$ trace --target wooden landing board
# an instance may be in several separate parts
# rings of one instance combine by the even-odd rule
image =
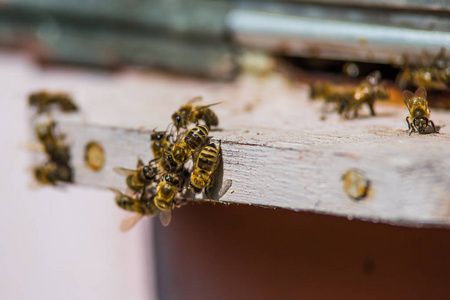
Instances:
[[[81,108],[81,112],[74,116],[55,114],[54,118],[59,121],[71,144],[77,184],[104,187],[125,188],[124,178],[114,173],[112,167],[134,168],[138,156],[146,160],[151,159],[149,135],[152,129],[164,130],[170,121],[171,114],[191,97],[204,95],[204,103],[225,102],[215,107],[223,130],[212,132],[213,140],[222,140],[224,168],[224,179],[232,179],[232,186],[221,200],[225,202],[257,205],[315,212],[411,226],[430,225],[450,225],[450,112],[432,109],[431,118],[441,129],[439,134],[407,135],[405,118],[407,111],[401,100],[376,103],[377,117],[369,117],[365,108],[361,112],[361,118],[354,120],[342,120],[336,115],[328,115],[326,121],[320,118],[321,103],[308,100],[308,87],[277,74],[265,77],[244,75],[232,83],[220,83],[156,73],[124,72],[119,74],[97,73],[60,69],[32,70],[26,61],[13,69],[33,84],[29,86],[15,86],[17,101],[24,101],[27,94],[38,89],[59,90],[71,93]],[[372,184],[372,189],[367,198],[358,202],[349,198],[343,191],[341,175],[350,168],[358,168],[364,171]],[[84,147],[91,141],[98,141],[106,150],[106,164],[99,173],[87,168],[84,161]]]

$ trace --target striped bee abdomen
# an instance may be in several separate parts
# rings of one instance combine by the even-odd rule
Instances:
[[[197,165],[198,168],[207,172],[213,172],[216,164],[217,164],[218,156],[219,154],[217,149],[214,144],[211,144],[205,147],[204,147],[200,153],[198,158]]]
[[[205,143],[208,136],[209,131],[207,126],[203,125],[201,125],[193,128],[187,133],[184,139],[185,142],[189,147],[192,151],[194,151],[198,148]]]
[[[220,162],[220,156],[221,146],[216,148],[215,144],[211,143],[203,148],[199,154],[195,163],[193,172],[192,172],[190,180],[190,186],[191,190],[195,193],[199,193],[205,188],[209,187],[211,184],[211,176],[216,170]]]

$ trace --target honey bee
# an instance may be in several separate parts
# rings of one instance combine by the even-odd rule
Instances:
[[[205,125],[200,125],[191,129],[180,139],[174,144],[172,151],[168,152],[166,156],[166,163],[170,169],[175,171],[180,170],[184,163],[186,163],[193,153],[201,149],[203,145],[207,143],[209,139],[208,135],[209,131],[208,127]]]
[[[180,180],[179,176],[175,173],[164,173],[161,177],[159,182],[157,186],[156,194],[154,198],[154,202],[155,206],[159,209],[160,213],[160,220],[163,226],[167,226],[170,224],[174,202],[174,199],[178,192],[180,187]]]
[[[126,195],[115,189],[109,187],[109,189],[116,194],[115,201],[118,206],[123,209],[131,212],[135,212],[136,214],[130,218],[124,219],[121,224],[120,229],[122,231],[127,231],[131,229],[144,216],[151,216],[156,215],[159,211],[154,203],[154,194],[145,199],[146,193],[142,193],[140,198],[133,197]]]
[[[158,158],[163,157],[165,149],[169,149],[170,143],[168,139],[169,137],[166,131],[153,131],[151,135],[151,142],[152,140],[151,147],[154,158]]]
[[[202,97],[195,97],[186,104],[180,107],[180,109],[172,115],[172,119],[173,123],[177,130],[177,131],[181,128],[187,128],[187,124],[194,124],[198,125],[201,119],[209,129],[212,126],[217,126],[219,122],[217,115],[208,107],[219,104],[222,102],[215,103],[208,105],[200,106],[192,106],[192,103],[202,100]]]
[[[217,149],[215,144],[211,143],[203,148],[199,154],[196,160],[190,179],[190,189],[195,193],[199,193],[205,188],[210,186],[212,181],[211,176],[216,170],[219,165],[221,157],[221,144],[219,141],[219,146]]]
[[[127,176],[126,181],[128,187],[132,190],[136,192],[140,192],[143,188],[152,183],[155,179],[158,173],[158,170],[155,159],[150,161],[148,165],[144,165],[141,159],[139,159],[137,165],[137,169],[133,170],[120,167],[115,167],[114,170],[117,173],[121,175]]]
[[[63,164],[63,165],[50,161],[43,164],[43,165],[34,168],[34,175],[37,181],[42,184],[48,184],[55,185],[59,182],[73,182],[72,173],[71,168],[67,165]]]
[[[49,155],[51,161],[60,164],[67,164],[70,159],[70,151],[69,146],[64,143],[65,136],[62,134],[56,134],[55,132],[56,122],[52,121],[48,123],[41,123],[37,125],[35,130],[36,134],[38,140],[44,147],[45,152]]]
[[[334,87],[331,83],[318,81],[320,82],[315,82],[310,85],[310,91],[309,95],[310,99],[314,100],[319,99],[327,100],[330,99],[330,95],[332,95],[334,91]]]
[[[427,93],[424,87],[419,87],[414,94],[411,92],[406,90],[402,92],[402,97],[409,111],[409,116],[406,117],[406,121],[408,125],[408,130],[411,130],[409,134],[410,136],[413,131],[419,130],[417,131],[421,134],[424,134],[430,122],[433,129],[436,133],[436,129],[433,121],[429,120],[430,112],[428,108],[427,97]]]
[[[396,79],[397,84],[403,89],[405,89],[413,86],[418,87],[423,87],[430,90],[444,90],[450,88],[450,68],[448,60],[445,57],[445,48],[441,48],[441,50],[435,58],[427,64],[428,56],[425,52],[421,63],[418,65],[413,65],[409,64],[409,58],[405,55],[404,60],[406,64],[399,73]]]
[[[39,91],[41,92],[34,93],[29,96],[29,105],[36,108],[38,114],[45,112],[49,112],[50,108],[54,106],[58,108],[62,111],[67,113],[77,111],[78,107],[74,103],[70,96],[64,93],[50,93],[46,91]]]
[[[375,100],[380,99],[387,99],[389,95],[384,87],[378,84],[381,77],[381,73],[379,71],[375,71],[368,75],[365,81],[360,85],[350,94],[344,94],[340,99],[338,106],[339,106],[338,110],[341,115],[344,114],[344,117],[348,118],[351,110],[353,110],[354,115],[353,116],[355,119],[358,115],[358,111],[363,104],[367,104],[370,110],[372,116],[375,116],[375,112],[373,107]]]

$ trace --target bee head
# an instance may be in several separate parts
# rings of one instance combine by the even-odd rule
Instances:
[[[157,171],[155,167],[151,167],[150,165],[147,165],[143,167],[143,173],[145,178],[149,180],[153,180],[156,175]]]
[[[415,118],[414,120],[414,124],[418,130],[421,134],[425,133],[427,127],[429,122],[427,118],[423,117],[424,118]]]
[[[155,131],[151,134],[151,140],[163,140],[165,135],[165,132]]]
[[[177,129],[180,127],[182,119],[181,114],[180,116],[179,112],[175,112],[172,116],[172,120],[174,124]]]
[[[175,147],[172,152],[171,158],[173,161],[177,165],[183,161],[187,153],[186,154],[186,149],[182,147]],[[176,166],[175,165],[171,165],[174,166]]]
[[[170,182],[174,185],[178,186],[179,184],[179,179],[177,175],[175,174],[169,174],[170,176]]]

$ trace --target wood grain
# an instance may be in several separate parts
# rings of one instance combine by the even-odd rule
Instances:
[[[78,115],[53,114],[71,143],[76,184],[124,189],[124,179],[111,170],[116,167],[134,168],[138,157],[148,161],[151,157],[149,136],[152,129],[164,130],[170,121],[171,114],[192,97],[203,95],[205,104],[221,101],[225,101],[214,108],[220,119],[220,131],[211,132],[214,141],[221,140],[223,148],[224,179],[231,179],[233,184],[221,201],[308,211],[403,225],[450,225],[450,131],[445,125],[450,123],[450,112],[432,108],[431,118],[440,128],[440,134],[407,135],[405,118],[408,110],[398,100],[376,103],[377,117],[371,117],[365,108],[360,112],[361,117],[354,120],[344,120],[334,114],[321,118],[321,103],[308,100],[308,86],[278,74],[261,77],[245,73],[233,83],[220,83],[165,74],[130,71],[114,74],[55,69],[31,72],[25,67],[18,72],[28,81],[33,82],[33,86],[17,88],[22,97],[37,89],[61,90],[71,93],[82,110]],[[359,168],[366,173],[372,188],[367,198],[357,202],[349,198],[342,189],[341,175],[350,168]],[[99,142],[105,148],[106,160],[104,168],[98,172],[90,170],[84,163],[84,147],[91,141]]]

